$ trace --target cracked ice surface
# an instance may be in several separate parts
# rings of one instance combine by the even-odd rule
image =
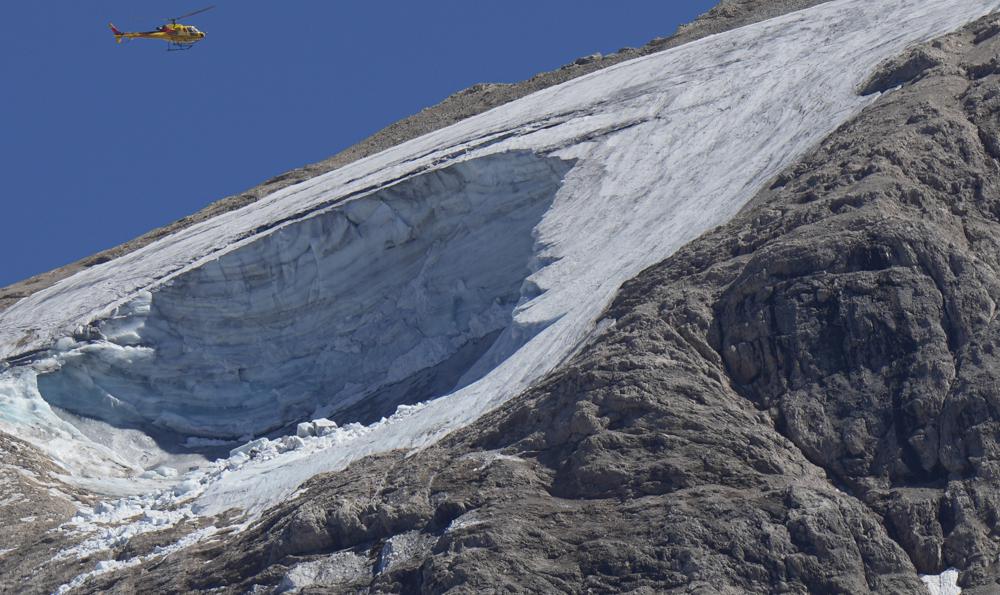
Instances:
[[[305,244],[312,245],[326,220],[402,185],[423,184],[448,169],[468,163],[459,193],[478,186],[503,187],[503,178],[533,171],[524,182],[541,190],[532,204],[543,210],[530,216],[530,256],[519,247],[510,258],[490,258],[492,250],[479,253],[488,272],[500,261],[523,267],[468,302],[484,313],[490,297],[500,298],[501,310],[471,323],[472,315],[414,319],[461,343],[498,333],[493,345],[464,361],[457,391],[352,433],[329,449],[298,448],[260,462],[250,462],[205,485],[195,508],[211,514],[236,505],[255,512],[287,495],[312,474],[341,467],[370,452],[424,446],[503,402],[564,361],[594,332],[594,324],[620,284],[710,228],[731,218],[766,182],[875,98],[857,96],[855,89],[877,63],[902,51],[907,45],[935,37],[1000,7],[1000,0],[839,0],[612,67],[543,91],[270,196],[253,205],[197,225],[129,255],[78,274],[0,313],[0,358],[56,346],[45,358],[41,377],[76,376],[85,388],[89,379],[121,381],[126,372],[146,368],[123,386],[101,386],[92,402],[137,411],[129,420],[150,420],[143,403],[165,403],[163,395],[194,395],[157,423],[206,436],[227,434],[228,428],[212,427],[210,410],[198,410],[198,384],[174,386],[158,376],[159,365],[143,364],[143,358],[167,358],[182,373],[181,361],[218,362],[220,345],[196,341],[198,325],[241,324],[225,305],[229,299],[242,308],[283,300],[270,281],[258,283],[259,267],[270,280],[289,274],[287,287],[308,290],[300,271],[308,269]],[[432,356],[436,344],[414,336],[405,352],[385,347],[375,383],[409,378],[414,370],[454,356],[459,348],[455,341]],[[255,331],[278,344],[295,345],[294,336],[314,344],[330,323],[310,304],[324,304],[297,296],[289,302],[307,321],[290,328],[253,326],[253,317],[234,336],[251,337]],[[222,379],[241,373],[217,363],[208,373],[232,406],[242,393],[253,421],[267,409],[267,395],[234,392]],[[206,296],[223,288],[215,308],[185,311],[174,293],[183,287]],[[299,397],[285,393],[273,397],[292,419],[329,394]],[[21,376],[17,391],[4,403],[26,420],[34,409],[21,401],[38,398]],[[110,334],[95,343],[66,339],[78,325],[100,320]],[[148,324],[152,312],[174,312],[191,337]],[[475,267],[450,267],[447,282],[468,296]],[[518,193],[488,192],[488,201],[467,208],[499,213]],[[54,386],[41,379],[42,388],[66,405],[73,396],[73,382]],[[298,379],[307,375],[279,350],[271,364]],[[374,268],[384,265],[383,251],[356,250],[353,257]],[[368,391],[364,374],[341,387],[343,399]],[[377,309],[360,316],[383,315],[386,326],[406,308]],[[398,227],[388,216],[375,231],[389,236]],[[425,294],[438,299],[449,292],[443,285]],[[328,348],[349,353],[352,345],[332,342]],[[258,349],[260,345],[236,342],[231,349]],[[299,263],[280,267],[254,258]],[[468,236],[492,220],[481,216]],[[333,285],[352,283],[349,275],[329,281]],[[512,224],[522,240],[528,224]],[[567,172],[552,164],[573,164]],[[2,424],[17,435],[17,424]]]

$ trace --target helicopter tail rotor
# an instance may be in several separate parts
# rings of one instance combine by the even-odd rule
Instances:
[[[116,28],[113,23],[109,23],[109,26],[113,33],[116,39],[117,43],[122,43],[124,37],[124,33]]]

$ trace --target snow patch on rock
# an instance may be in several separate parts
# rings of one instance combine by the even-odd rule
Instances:
[[[371,565],[367,558],[350,551],[345,551],[323,558],[295,565],[282,579],[274,593],[285,593],[309,588],[336,587],[357,580],[370,578],[372,570]]]
[[[401,564],[417,558],[421,558],[429,553],[437,540],[435,536],[415,531],[411,531],[396,535],[388,539],[380,550],[379,557],[374,569],[374,574],[381,574],[392,570]]]
[[[960,595],[962,591],[958,584],[959,574],[956,569],[950,569],[939,575],[922,575],[921,579],[927,587],[930,595]]]
[[[54,595],[63,595],[77,588],[84,586],[89,579],[112,572],[137,566],[145,562],[159,558],[181,550],[206,539],[218,532],[217,527],[210,526],[194,532],[168,546],[156,547],[152,553],[124,560],[109,560],[99,561],[92,570],[77,576],[70,582],[59,587],[54,591]]]

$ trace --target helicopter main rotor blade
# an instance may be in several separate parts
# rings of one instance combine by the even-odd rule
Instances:
[[[205,8],[192,12],[176,17],[170,19],[168,20],[175,21],[182,19],[202,13],[215,8],[215,5],[212,5]]]

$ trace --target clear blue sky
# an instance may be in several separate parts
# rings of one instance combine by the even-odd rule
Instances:
[[[118,46],[106,24],[112,20],[121,30],[150,30],[168,18],[214,3],[210,0],[153,2],[130,0],[16,2],[4,4],[5,29],[0,52],[0,287],[108,248],[193,212],[219,198],[243,191],[281,172],[328,157],[393,122],[477,82],[515,82],[597,51],[607,53],[669,34],[715,4],[717,0],[509,0],[502,2],[459,0],[401,1],[217,0],[215,10],[184,20],[206,32],[208,37],[191,51],[167,53],[162,42],[140,40]]]

